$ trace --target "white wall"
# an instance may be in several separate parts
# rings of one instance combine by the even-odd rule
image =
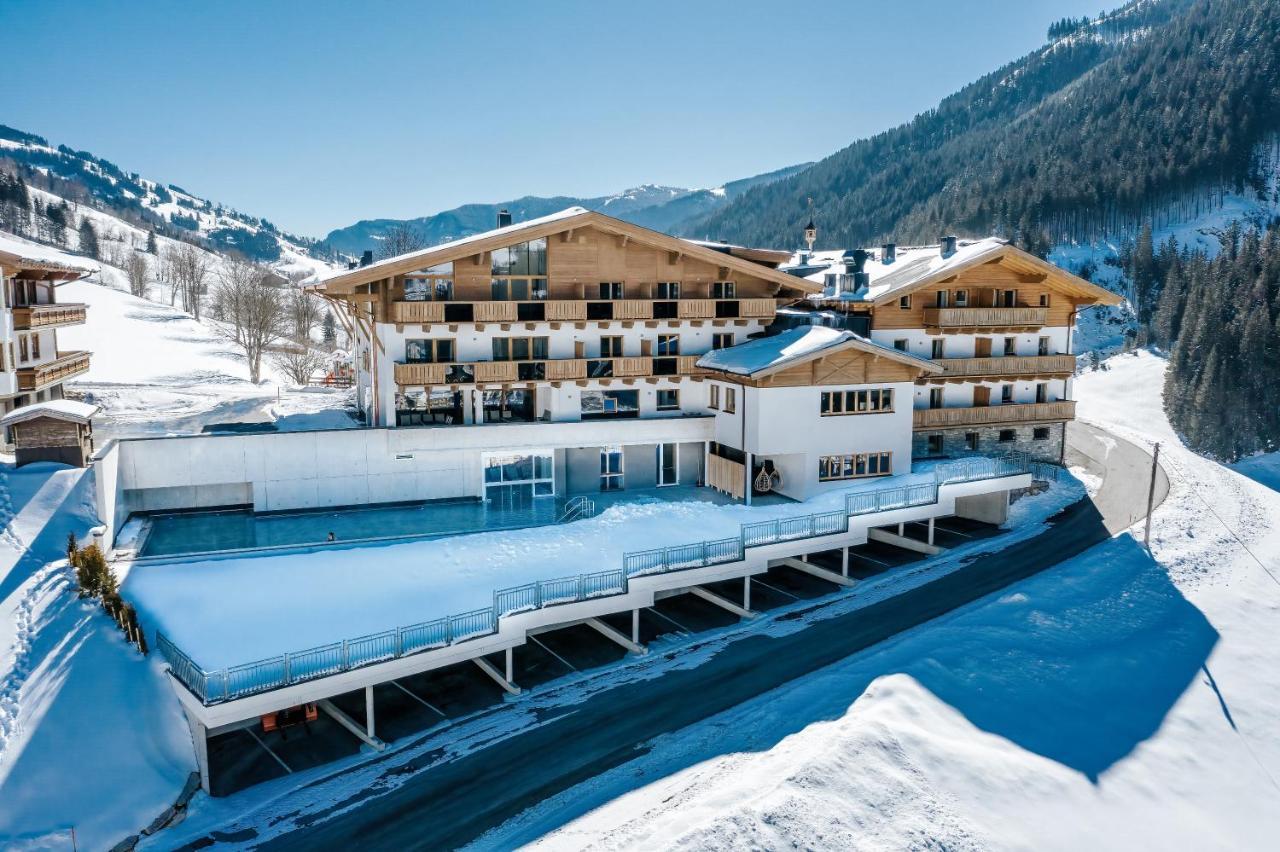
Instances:
[[[1003,355],[1005,337],[1016,337],[1016,354],[1020,356],[1033,356],[1039,354],[1039,337],[1050,337],[1049,354],[1064,354],[1069,352],[1069,329],[1065,327],[1047,327],[1038,331],[1018,334],[928,334],[922,329],[894,329],[872,330],[870,339],[884,346],[893,347],[896,340],[908,339],[908,353],[930,359],[932,352],[932,340],[943,340],[945,344],[944,357],[953,358],[975,357],[976,339],[983,337],[991,338],[991,353],[996,356]]]
[[[1013,398],[1014,403],[1032,403],[1036,401],[1036,385],[1042,382],[1028,381],[1003,382],[996,380],[990,381],[977,381],[955,384],[915,386],[915,408],[929,408],[929,389],[939,387],[943,388],[943,407],[969,407],[973,406],[974,390],[976,386],[987,386],[990,390],[990,400],[992,405],[999,405],[1002,398],[1002,385],[1011,383],[1014,387]],[[1048,385],[1046,401],[1050,402],[1069,399],[1069,380],[1051,379],[1042,383]]]

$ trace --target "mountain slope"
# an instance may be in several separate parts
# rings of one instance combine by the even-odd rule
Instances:
[[[751,244],[793,245],[807,216],[806,198],[815,199],[823,245],[866,244],[889,236],[903,243],[933,240],[943,231],[1032,235],[1039,240],[1090,239],[1127,228],[1171,202],[1213,205],[1226,189],[1261,187],[1270,162],[1265,147],[1280,126],[1280,11],[1275,4],[1251,0],[1138,0],[1081,27],[970,85],[907,124],[849,146],[798,175],[756,189],[683,230]]]
[[[368,249],[376,250],[386,233],[396,226],[407,225],[427,244],[436,244],[492,229],[498,210],[507,209],[516,222],[550,214],[571,206],[580,206],[661,231],[677,230],[693,219],[705,216],[727,204],[752,188],[794,175],[809,167],[806,163],[735,181],[710,189],[688,189],[648,184],[613,195],[588,198],[561,196],[548,197],[528,196],[504,202],[468,204],[436,214],[407,220],[391,219],[364,220],[329,232],[322,244],[337,252],[356,256]]]

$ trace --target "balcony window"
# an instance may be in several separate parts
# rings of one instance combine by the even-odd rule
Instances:
[[[639,417],[639,390],[605,390],[603,391],[583,391],[581,395],[581,416],[583,420],[606,419],[623,419]]]
[[[931,341],[931,358],[936,359],[941,359],[945,358],[945,340],[941,339],[935,339]]]
[[[613,361],[609,359],[591,359],[587,361],[586,368],[587,376],[594,379],[609,378],[613,377]]]
[[[453,282],[448,279],[406,278],[404,285],[404,297],[406,301],[448,301],[453,299]]]
[[[450,339],[408,339],[405,343],[405,363],[447,363],[454,360],[454,341]]]
[[[600,462],[600,490],[603,492],[623,490],[625,486],[624,455],[621,446],[601,447]]]
[[[1014,386],[1010,384],[1001,385],[1001,404],[1010,404],[1014,402]]]
[[[935,303],[935,307],[940,308],[945,308],[949,306],[949,291],[945,290],[939,290],[936,292]]]
[[[679,354],[679,335],[675,334],[659,334],[657,337],[657,354],[660,356],[675,356]]]
[[[1046,356],[1050,354],[1050,338],[1046,336],[1041,336],[1038,340],[1038,347],[1037,354],[1040,356]]]
[[[893,412],[893,388],[845,391],[821,392],[820,413],[825,416],[832,415],[879,413]]]
[[[429,394],[421,392],[400,394],[396,395],[396,426],[416,426],[438,424],[461,424],[463,420],[463,394],[459,391],[434,390]]]
[[[1045,403],[1049,401],[1049,395],[1048,391],[1049,387],[1047,383],[1039,383],[1036,385],[1035,400],[1038,403]]]
[[[942,388],[931,388],[929,391],[929,409],[941,409],[944,405],[944,396]]]
[[[911,309],[911,296],[908,294],[900,297],[898,301],[898,305],[900,309],[907,310]]]
[[[728,333],[717,333],[713,335],[713,350],[718,350],[730,348],[734,345],[734,334],[730,332]]]
[[[497,361],[511,361],[546,360],[549,356],[549,338],[544,336],[532,337],[495,338],[492,341],[492,360]]]
[[[655,298],[659,300],[678,300],[680,297],[680,282],[658,282],[656,285]]]
[[[620,300],[624,298],[624,286],[623,282],[600,282],[598,286],[598,298],[602,300]]]
[[[711,298],[716,299],[736,299],[736,283],[731,281],[718,281],[711,284]]]
[[[1003,341],[1003,354],[1007,357],[1016,356],[1017,352],[1017,341],[1016,337],[1005,337]]]
[[[602,358],[623,357],[623,336],[602,336],[600,339],[600,354]]]
[[[968,290],[956,290],[954,302],[956,307],[968,307]]]
[[[484,422],[535,422],[536,418],[534,409],[535,391],[523,389],[508,390],[487,391],[483,393],[483,412]]]
[[[678,389],[657,390],[657,409],[661,411],[679,410],[680,406]]]

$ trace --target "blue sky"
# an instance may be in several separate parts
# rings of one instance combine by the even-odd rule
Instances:
[[[1098,14],[1097,0],[884,0],[880,2],[530,2],[239,2],[0,0],[0,27],[13,47],[0,88],[0,121],[110,160],[313,237],[362,218],[420,216],[468,202],[504,200],[528,194],[598,196],[643,183],[708,186],[828,155],[852,141],[908,119],[971,80],[1042,44],[1048,23],[1066,15]]]

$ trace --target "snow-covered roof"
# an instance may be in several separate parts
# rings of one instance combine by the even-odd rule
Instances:
[[[823,326],[810,325],[793,328],[779,334],[760,338],[727,348],[709,352],[696,362],[699,367],[737,375],[750,376],[773,371],[791,364],[828,354],[837,349],[855,348],[935,372],[941,369],[932,362],[880,344],[849,331]]]
[[[67,399],[59,399],[31,404],[15,409],[0,419],[0,425],[7,426],[16,423],[45,416],[86,424],[99,410],[99,406]]]
[[[574,206],[542,217],[526,220],[436,245],[416,251],[381,260],[357,269],[363,273],[391,266],[398,266],[405,261],[421,257],[424,261],[424,266],[430,265],[427,261],[443,250],[453,251],[462,246],[483,241],[497,236],[563,220],[587,213],[588,209],[578,206]],[[357,270],[339,269],[318,278],[317,282],[321,284],[329,280],[346,275]]]
[[[944,257],[940,245],[897,248],[895,260],[885,263],[883,251],[871,250],[863,269],[869,276],[869,285],[865,290],[809,297],[819,301],[843,301],[872,302],[924,280],[1002,252],[1008,244],[1004,241],[994,238],[958,242],[956,251]],[[843,250],[796,253],[792,260],[792,267],[799,267],[805,279],[819,285],[826,285],[826,275],[833,273],[840,274],[845,272],[845,258],[849,253]]]
[[[54,248],[33,243],[0,231],[0,259],[5,260],[5,265],[9,266],[13,265],[46,269],[64,270],[85,275],[101,269],[96,263],[67,253]]]

